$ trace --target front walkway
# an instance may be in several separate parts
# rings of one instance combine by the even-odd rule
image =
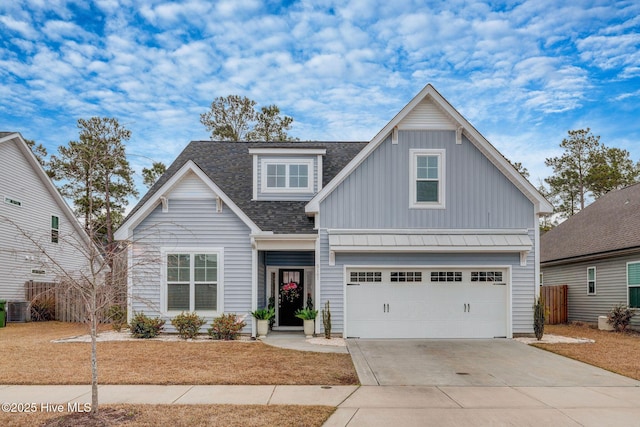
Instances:
[[[320,335],[314,338],[307,339],[301,331],[292,332],[270,331],[265,338],[261,339],[263,343],[273,346],[283,348],[302,351],[307,351],[327,353],[336,353],[349,354],[345,340],[341,338],[333,338],[329,340]]]

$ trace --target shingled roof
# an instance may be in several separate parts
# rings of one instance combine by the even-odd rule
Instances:
[[[248,149],[257,148],[305,148],[326,149],[326,154],[323,159],[323,186],[327,184],[340,170],[368,144],[364,142],[240,142],[192,141],[182,152],[162,176],[132,210],[128,217],[130,217],[168,181],[187,161],[192,160],[262,231],[272,231],[279,234],[288,233],[315,233],[313,218],[306,217],[305,210],[306,201],[253,201],[252,158]]]
[[[605,256],[624,250],[635,248],[640,249],[640,183],[619,190],[613,191],[602,196],[597,200],[553,229],[541,236],[541,263],[578,260],[586,256]]]

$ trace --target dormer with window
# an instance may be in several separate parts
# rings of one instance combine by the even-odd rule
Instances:
[[[322,158],[327,153],[325,149],[299,147],[301,148],[255,148],[248,150],[253,158],[253,200],[295,200],[306,201],[311,199],[322,187]]]

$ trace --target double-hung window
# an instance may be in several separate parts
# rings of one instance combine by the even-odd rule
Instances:
[[[629,307],[634,308],[640,308],[640,262],[628,262],[627,265],[627,273],[628,295],[628,303]]]
[[[313,161],[304,159],[265,159],[262,163],[262,192],[313,192],[313,180],[312,171]]]
[[[588,267],[587,270],[587,294],[590,295],[595,295],[596,293],[596,267]]]
[[[445,150],[439,149],[412,149],[410,152],[410,208],[445,208],[445,189],[444,185],[445,175]]]
[[[220,288],[220,252],[195,252],[177,251],[166,254],[166,305],[167,311],[218,311],[219,307],[218,297]]]

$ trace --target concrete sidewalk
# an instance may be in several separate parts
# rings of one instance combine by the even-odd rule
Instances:
[[[100,404],[128,403],[145,404],[247,404],[278,405],[285,404],[334,406],[338,408],[325,425],[330,427],[387,426],[418,426],[501,425],[534,426],[544,425],[565,426],[637,425],[640,418],[640,387],[487,387],[453,386],[260,386],[127,385],[101,385],[100,390]],[[90,403],[90,386],[82,385],[58,386],[0,385],[0,403],[40,403],[63,404],[69,402]]]
[[[122,403],[139,404],[227,404],[250,405],[279,405],[284,404],[338,406],[357,390],[359,386],[329,386],[259,385],[246,386],[242,385],[100,385],[99,390],[99,404],[118,404]],[[64,404],[70,402],[91,403],[91,387],[87,385],[0,385],[0,403],[41,403]]]

